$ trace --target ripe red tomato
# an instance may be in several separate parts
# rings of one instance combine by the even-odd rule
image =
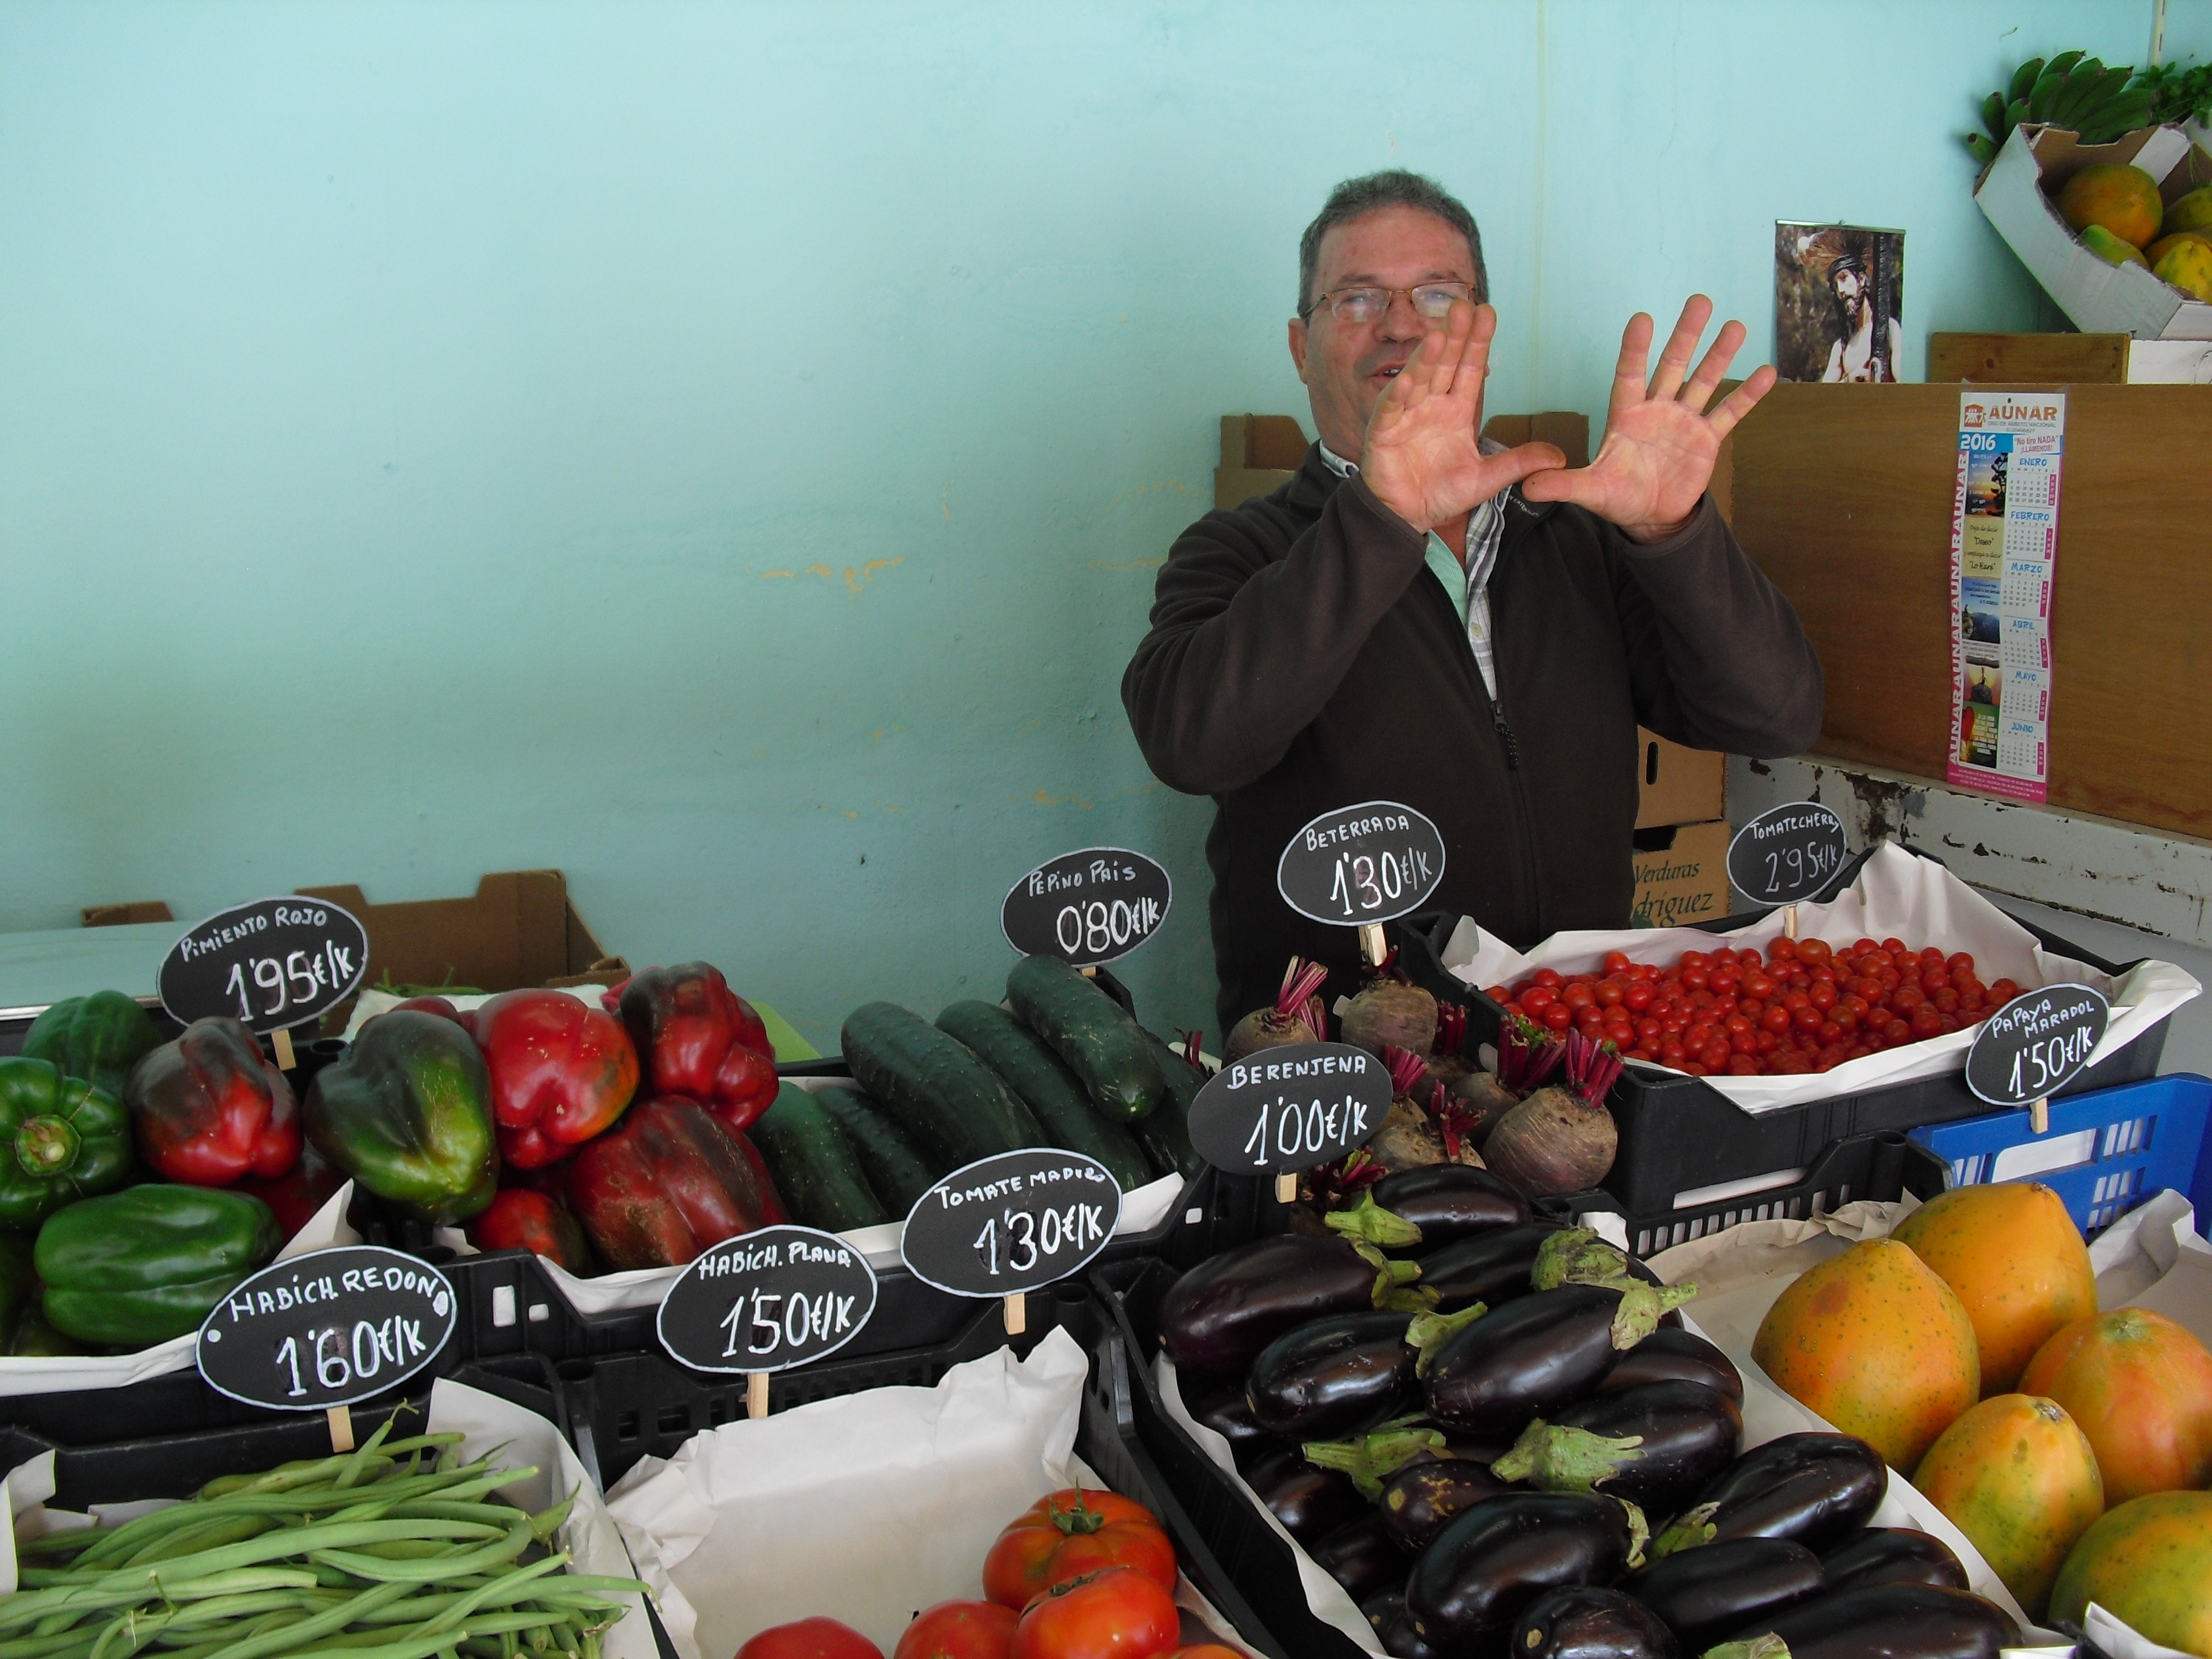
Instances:
[[[1180,1645],[1181,1618],[1169,1591],[1142,1572],[1128,1567],[1113,1567],[1063,1582],[1039,1594],[1023,1611],[1013,1638],[1009,1659],[1152,1659]]]
[[[915,1618],[899,1639],[891,1659],[1006,1659],[1019,1614],[1013,1609],[989,1601],[947,1601],[926,1608]]]
[[[1607,975],[1616,975],[1625,972],[1633,965],[1631,959],[1625,952],[1615,951],[1607,953],[1602,957],[1601,967]]]
[[[884,1659],[878,1649],[863,1635],[836,1620],[817,1616],[763,1630],[748,1640],[737,1651],[736,1659]]]
[[[991,1601],[1012,1608],[1026,1607],[1039,1593],[1054,1585],[1109,1568],[1132,1567],[1172,1592],[1177,1575],[1174,1547],[1153,1516],[1133,1501],[1110,1492],[1065,1489],[1042,1499],[1004,1528],[985,1559],[981,1580],[985,1595]]]
[[[1541,1024],[1554,1030],[1566,1030],[1573,1023],[1573,1012],[1564,1003],[1553,1002],[1544,1009],[1540,1018]]]

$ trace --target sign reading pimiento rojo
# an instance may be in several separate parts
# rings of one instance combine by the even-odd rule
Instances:
[[[1058,1149],[1029,1147],[987,1158],[947,1175],[921,1196],[908,1214],[901,1239],[902,1258],[916,1278],[949,1293],[972,1297],[1000,1297],[1037,1289],[1080,1271],[1105,1248],[1121,1216],[1121,1189],[1103,1165],[1085,1155]]]
[[[1753,902],[1773,905],[1794,904],[1812,899],[1837,875],[1849,853],[1843,820],[1833,810],[1818,802],[1790,802],[1768,810],[1747,823],[1730,840],[1726,865],[1731,884]]]
[[[2068,982],[2019,995],[1980,1025],[1966,1058],[1966,1079],[1972,1093],[1994,1106],[2016,1109],[2048,1097],[2084,1071],[2106,1029],[2110,1011],[2107,999],[2092,987]]]
[[[458,1319],[458,1297],[450,1281],[436,1268],[395,1249],[359,1244],[316,1251],[276,1263],[241,1281],[210,1311],[198,1332],[194,1355],[203,1379],[220,1393],[246,1403],[277,1410],[318,1411],[354,1405],[388,1392],[429,1364],[452,1335]]]
[[[657,1313],[656,1330],[664,1348],[682,1364],[704,1371],[755,1373],[776,1371],[823,1358],[858,1335],[874,1310],[878,1292],[876,1274],[862,1253],[834,1234],[801,1226],[779,1224],[749,1232],[716,1244],[692,1261],[672,1285]]]
[[[326,900],[289,896],[258,900],[216,913],[191,927],[171,948],[158,969],[157,988],[163,1007],[180,1024],[213,1016],[235,1017],[260,1036],[318,1018],[358,988],[366,970],[369,941],[363,924],[349,912]]]
[[[1371,801],[1322,813],[1295,834],[1279,859],[1278,890],[1287,906],[1316,921],[1358,926],[1382,923],[1413,911],[1427,900],[1442,880],[1446,859],[1443,840],[1433,821],[1413,808],[1389,801]]]
[[[1316,1042],[1268,1048],[1227,1064],[1196,1094],[1188,1117],[1193,1148],[1216,1167],[1238,1175],[1286,1174],[1334,1161],[1369,1141],[1380,1131],[1394,1096],[1393,1082],[1382,1063],[1363,1050],[1340,1043]]]
[[[1146,855],[1121,848],[1092,848],[1064,854],[1028,872],[1006,894],[1001,910],[1002,932],[1019,954],[1055,957],[1079,968],[1095,967],[1121,958],[1152,938],[1166,919],[1172,899],[1172,882],[1165,868]]]

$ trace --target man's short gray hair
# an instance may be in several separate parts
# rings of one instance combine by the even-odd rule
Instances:
[[[1320,213],[1306,228],[1300,240],[1298,316],[1307,317],[1317,299],[1313,291],[1321,242],[1328,230],[1380,208],[1403,206],[1423,211],[1439,218],[1462,234],[1468,244],[1474,269],[1474,299],[1478,304],[1487,301],[1487,280],[1479,229],[1468,210],[1433,179],[1409,171],[1393,168],[1341,182],[1331,191]]]

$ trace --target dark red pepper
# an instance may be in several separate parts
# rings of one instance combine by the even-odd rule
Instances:
[[[269,1206],[286,1241],[292,1239],[349,1179],[344,1173],[323,1159],[311,1146],[307,1146],[292,1170],[271,1180],[249,1176],[234,1183],[234,1190],[259,1199]]]
[[[716,1243],[789,1218],[763,1160],[749,1139],[690,1100],[664,1097],[634,1106],[621,1125],[581,1148],[571,1164],[568,1203],[601,1257],[617,1270],[686,1264]]]
[[[477,1011],[461,1011],[447,997],[441,995],[424,995],[404,1000],[386,1012],[411,1011],[432,1013],[456,1023],[473,1035],[476,1030]]]
[[[704,1105],[732,1130],[744,1130],[773,1104],[778,1088],[773,1052],[763,1023],[750,1005],[730,990],[720,971],[704,962],[644,969],[603,995],[603,1004],[618,1009],[641,1057],[647,1093],[682,1097]]]
[[[213,1017],[193,1022],[178,1038],[148,1053],[132,1070],[125,1093],[142,1158],[172,1182],[209,1188],[227,1187],[248,1175],[271,1180],[289,1171],[301,1157],[301,1127],[296,1098],[283,1073],[264,1058],[257,1038],[235,1018]]]
[[[501,1188],[483,1212],[467,1224],[467,1234],[480,1250],[523,1249],[551,1261],[576,1276],[586,1276],[593,1271],[590,1249],[580,1224],[563,1205],[541,1192],[519,1188]]]
[[[495,995],[476,1010],[472,1032],[489,1073],[491,1100],[501,1159],[518,1169],[554,1163],[615,1122],[638,1091],[639,1056],[621,1022],[561,990],[525,989]]]

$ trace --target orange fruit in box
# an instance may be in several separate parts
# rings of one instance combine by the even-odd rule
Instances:
[[[2050,1188],[2024,1182],[1954,1188],[1922,1206],[1896,1227],[1891,1237],[1909,1247],[1955,1293],[1975,1328],[1984,1396],[2009,1393],[2035,1352],[2059,1328],[2096,1313],[2096,1285],[2086,1244],[2061,1199]]]
[[[2212,1480],[2212,1355],[2185,1328],[2147,1309],[2126,1308],[2074,1322],[2051,1336],[2036,1353],[2020,1379],[2021,1391],[2056,1400],[2081,1428],[2095,1452],[2109,1504],[2114,1506],[2148,1493],[2179,1488],[2202,1488]]]
[[[2175,246],[2185,241],[2196,241],[2212,248],[2212,231],[2179,229],[2160,236],[2142,250],[2142,257],[2147,264],[2154,265]]]
[[[1965,1533],[2031,1617],[2041,1617],[2054,1578],[2077,1540],[2104,1511],[2103,1488],[2093,1450],[2081,1431],[2055,1401],[2017,1394],[2000,1394],[1969,1409],[1942,1434],[1912,1475],[1912,1484]]]
[[[2212,301],[2212,242],[2186,235],[2173,239],[2174,244],[2152,266],[2154,276],[2202,301]]]
[[[2056,200],[2061,215],[2077,233],[2094,223],[2139,249],[2156,237],[2164,211],[2156,181],[2144,170],[2126,164],[2099,163],[2083,168],[2066,181]]]

